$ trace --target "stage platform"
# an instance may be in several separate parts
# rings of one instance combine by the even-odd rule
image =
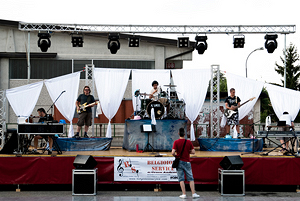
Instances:
[[[50,156],[52,155],[23,155],[18,157],[15,155],[0,155],[0,185],[23,184],[72,184],[72,177],[73,161],[77,155],[92,155],[98,163],[98,184],[178,184],[178,182],[172,181],[115,181],[114,176],[117,167],[114,161],[116,157],[125,157],[139,160],[140,158],[163,159],[163,157],[172,157],[171,152],[143,152],[145,153],[130,152],[121,148],[112,148],[111,146],[110,150],[104,151],[67,151],[60,155]],[[293,156],[284,156],[278,152],[272,152],[272,155],[266,156],[262,156],[256,153],[251,153],[233,152],[200,151],[199,146],[196,150],[196,154],[191,157],[191,161],[195,182],[197,184],[218,184],[218,172],[219,164],[225,156],[234,155],[240,155],[244,163],[243,169],[245,170],[246,185],[300,185],[300,158]]]

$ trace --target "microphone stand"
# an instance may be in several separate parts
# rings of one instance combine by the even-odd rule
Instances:
[[[254,147],[255,138],[254,125],[259,122],[261,121],[259,120],[255,122],[250,125],[251,127],[251,129],[249,133],[250,135],[252,129],[253,132],[252,141],[252,152],[242,153],[241,155],[251,154],[255,154]]]
[[[65,90],[61,92],[61,93],[56,99],[47,111],[46,113],[48,113],[48,112],[51,108],[51,116],[53,113],[53,107],[54,105],[63,93],[66,92]]]

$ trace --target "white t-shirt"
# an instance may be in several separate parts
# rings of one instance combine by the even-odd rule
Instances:
[[[158,97],[161,92],[161,91],[160,87],[157,87],[157,93],[156,91],[153,95],[152,101],[153,100],[157,101],[159,97]],[[154,87],[150,92],[151,95],[155,90]]]
[[[282,114],[284,115],[280,116],[279,121],[286,121],[286,125],[292,126],[290,125],[292,125],[291,121],[292,123],[292,119],[290,115],[288,114]]]

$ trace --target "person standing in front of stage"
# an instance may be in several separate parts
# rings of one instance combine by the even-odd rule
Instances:
[[[86,138],[90,137],[87,134],[90,125],[91,127],[92,123],[92,111],[91,107],[95,106],[98,103],[95,103],[95,101],[94,96],[90,94],[91,91],[89,86],[85,86],[83,90],[83,94],[80,94],[78,98],[77,97],[76,106],[78,112],[80,109],[80,105],[85,104],[85,102],[88,106],[90,103],[90,106],[86,108],[86,111],[82,111],[79,115],[78,121],[77,124],[77,129],[76,133],[73,137],[73,138],[77,138],[79,137],[79,133],[83,125],[85,125],[84,130],[84,137]]]
[[[282,131],[286,131],[293,130],[294,128],[294,123],[291,116],[290,116],[288,112],[287,113],[286,111],[282,113],[284,114],[280,116],[279,121],[285,121],[286,123],[286,127],[282,128],[281,127]],[[280,140],[280,144],[281,143],[283,148],[280,152],[284,153],[285,154],[289,146],[288,137],[279,137],[278,140]]]
[[[238,135],[237,137],[240,138],[239,121],[239,116],[238,109],[240,106],[241,99],[237,96],[235,96],[235,90],[236,89],[232,88],[230,90],[230,96],[228,96],[225,100],[225,107],[226,109],[235,111],[237,113],[234,113],[231,117],[227,118],[226,131],[227,135],[229,135],[230,131],[230,126],[235,124]]]
[[[200,196],[195,192],[195,188],[193,175],[190,160],[190,154],[195,154],[195,150],[190,140],[186,140],[185,137],[185,133],[184,128],[180,128],[179,131],[179,139],[175,140],[173,146],[172,151],[172,155],[177,158],[180,157],[179,166],[176,168],[177,172],[178,180],[180,182],[180,186],[182,191],[182,195],[178,196],[181,197],[179,198],[186,199],[187,195],[186,197],[185,182],[184,184],[185,179],[184,175],[186,175],[187,181],[189,181],[191,192],[192,190],[192,197],[195,198],[199,198]],[[181,152],[182,152],[181,158],[180,156]],[[183,153],[182,151],[183,148]]]
[[[157,86],[160,84],[155,80],[152,82],[152,86],[153,88],[150,92],[150,96],[149,98],[155,101],[157,101],[159,97],[158,97],[161,92],[161,88]]]
[[[40,135],[36,135],[34,138],[34,148],[31,153],[33,154],[37,154],[39,152],[37,151],[38,141],[40,139],[45,138],[46,141],[46,137],[48,137],[47,148],[46,146],[46,151],[48,151],[48,155],[51,155],[52,153],[52,149],[53,141],[52,137],[47,135],[43,135],[43,137]],[[44,108],[40,108],[37,110],[39,117],[39,121],[37,122],[42,123],[46,120],[46,115],[47,115],[45,110]]]

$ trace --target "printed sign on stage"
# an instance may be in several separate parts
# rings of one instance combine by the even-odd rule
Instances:
[[[145,157],[141,158],[137,157],[114,157],[114,181],[178,181],[176,169],[172,169],[172,163],[175,157],[163,157],[159,158],[155,157]]]

